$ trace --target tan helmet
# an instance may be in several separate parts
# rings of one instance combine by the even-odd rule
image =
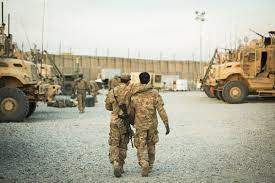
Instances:
[[[126,81],[130,81],[131,80],[131,76],[126,74],[122,74],[124,75],[121,75],[120,79]]]

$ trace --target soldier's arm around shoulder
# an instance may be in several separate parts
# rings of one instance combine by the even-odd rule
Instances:
[[[113,110],[112,105],[112,101],[113,95],[112,90],[110,90],[107,95],[105,101],[105,108],[106,110],[111,111]]]
[[[163,122],[165,126],[169,126],[168,117],[166,112],[164,108],[164,103],[162,98],[161,95],[160,96],[157,92],[156,95],[156,108],[161,118],[161,119]]]
[[[125,90],[123,91],[124,99],[124,103],[129,107],[131,96],[133,95],[132,88],[132,84],[128,84],[130,85],[126,86]]]

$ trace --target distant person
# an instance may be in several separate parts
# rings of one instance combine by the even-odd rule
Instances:
[[[166,82],[163,82],[163,87],[165,91],[167,89]]]
[[[78,104],[78,108],[80,113],[84,113],[85,107],[86,94],[87,90],[90,94],[91,91],[89,83],[84,79],[83,78],[83,74],[79,74],[79,78],[75,81],[73,88],[73,95],[76,95],[77,97]]]
[[[129,103],[130,109],[130,115],[134,117],[134,126],[136,130],[135,132],[134,141],[135,146],[137,149],[137,156],[139,164],[142,169],[142,176],[147,177],[149,172],[152,170],[155,159],[155,144],[159,141],[158,134],[158,129],[157,110],[166,128],[166,135],[170,133],[170,131],[167,114],[164,108],[164,103],[162,98],[156,90],[155,91],[149,83],[150,81],[150,76],[148,72],[144,72],[139,75],[140,82],[141,84],[135,86],[134,93],[132,93],[130,99]]]
[[[125,103],[125,91],[130,80],[130,76],[128,75],[124,75],[122,76],[121,77],[121,83],[120,83],[115,87],[108,92],[105,102],[105,106],[106,110],[111,111],[112,111],[111,116],[110,126],[109,141],[109,158],[112,165],[113,165],[115,178],[116,177],[121,177],[121,174],[125,172],[123,168],[125,161],[127,153],[127,146],[129,142],[129,134],[127,134],[127,126],[125,125],[120,117],[123,113],[119,106],[120,104]]]
[[[92,95],[94,98],[96,104],[98,101],[97,97],[98,93],[98,92],[100,89],[97,83],[95,82],[97,81],[90,81],[91,87]]]

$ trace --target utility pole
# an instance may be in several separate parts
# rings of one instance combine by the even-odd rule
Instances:
[[[107,63],[110,51],[109,48],[107,48],[106,53],[106,63]]]
[[[98,54],[98,49],[96,47],[95,49],[95,53],[94,54],[96,58]]]
[[[61,42],[60,40],[59,47],[59,55],[61,55],[61,48],[62,50],[61,46]]]
[[[109,57],[110,51],[108,47],[106,51],[108,51],[106,53],[107,57]]]
[[[196,83],[199,76],[199,71],[196,63],[195,62],[195,55],[196,54],[192,53],[192,58],[194,66],[195,73],[194,71],[192,74],[192,78],[193,86],[196,90]]]
[[[200,63],[199,74],[202,75],[202,48],[203,50],[202,45],[202,27],[203,23],[206,19],[205,18],[205,13],[206,15],[205,11],[199,12],[201,11],[196,11],[195,13],[196,15],[195,20],[199,22],[200,40]]]
[[[130,73],[132,70],[132,62],[130,58],[130,48],[128,48],[127,59],[130,64]]]
[[[46,0],[44,0],[43,5],[43,12],[42,19],[43,17],[42,22],[42,33],[41,37],[42,35],[41,48],[42,55],[41,64],[41,72],[42,70],[42,65],[44,57],[44,33],[45,19],[45,12]]]

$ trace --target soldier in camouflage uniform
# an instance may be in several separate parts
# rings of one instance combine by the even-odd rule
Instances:
[[[109,81],[108,86],[109,90],[111,90],[117,86],[120,82],[120,78],[121,77],[115,76]]]
[[[118,105],[122,103],[124,103],[125,99],[125,90],[130,80],[130,76],[126,75],[125,76],[121,76],[121,83],[120,83],[113,89],[108,92],[105,102],[105,106],[106,110],[112,111],[111,116],[110,126],[109,141],[109,158],[111,163],[112,163],[114,170],[114,175],[117,177],[121,177],[121,174],[124,173],[123,166],[124,165],[127,153],[127,146],[129,142],[129,137],[127,133],[127,129],[122,120],[122,119],[118,116],[123,114],[122,110],[120,109]]]
[[[86,94],[87,90],[90,94],[90,90],[91,91],[89,83],[84,79],[83,78],[83,74],[79,74],[79,79],[76,80],[73,87],[73,95],[75,95],[76,93],[78,104],[78,108],[80,113],[84,113],[85,106]]]
[[[97,81],[90,81],[92,93],[92,95],[94,98],[96,104],[98,102],[97,97],[99,89],[99,87],[97,83],[95,82]]]
[[[130,100],[130,107],[131,115],[134,116],[135,121],[134,122],[134,126],[136,130],[134,138],[134,143],[137,150],[137,155],[139,164],[142,168],[142,176],[146,177],[151,170],[152,170],[155,159],[155,144],[159,141],[158,134],[158,129],[157,131],[158,123],[156,110],[158,112],[166,128],[166,136],[170,131],[167,114],[164,108],[164,103],[161,97],[157,91],[153,90],[152,85],[148,84],[150,80],[150,75],[146,72],[142,72],[139,76],[141,84],[135,86],[134,90],[131,95]]]

